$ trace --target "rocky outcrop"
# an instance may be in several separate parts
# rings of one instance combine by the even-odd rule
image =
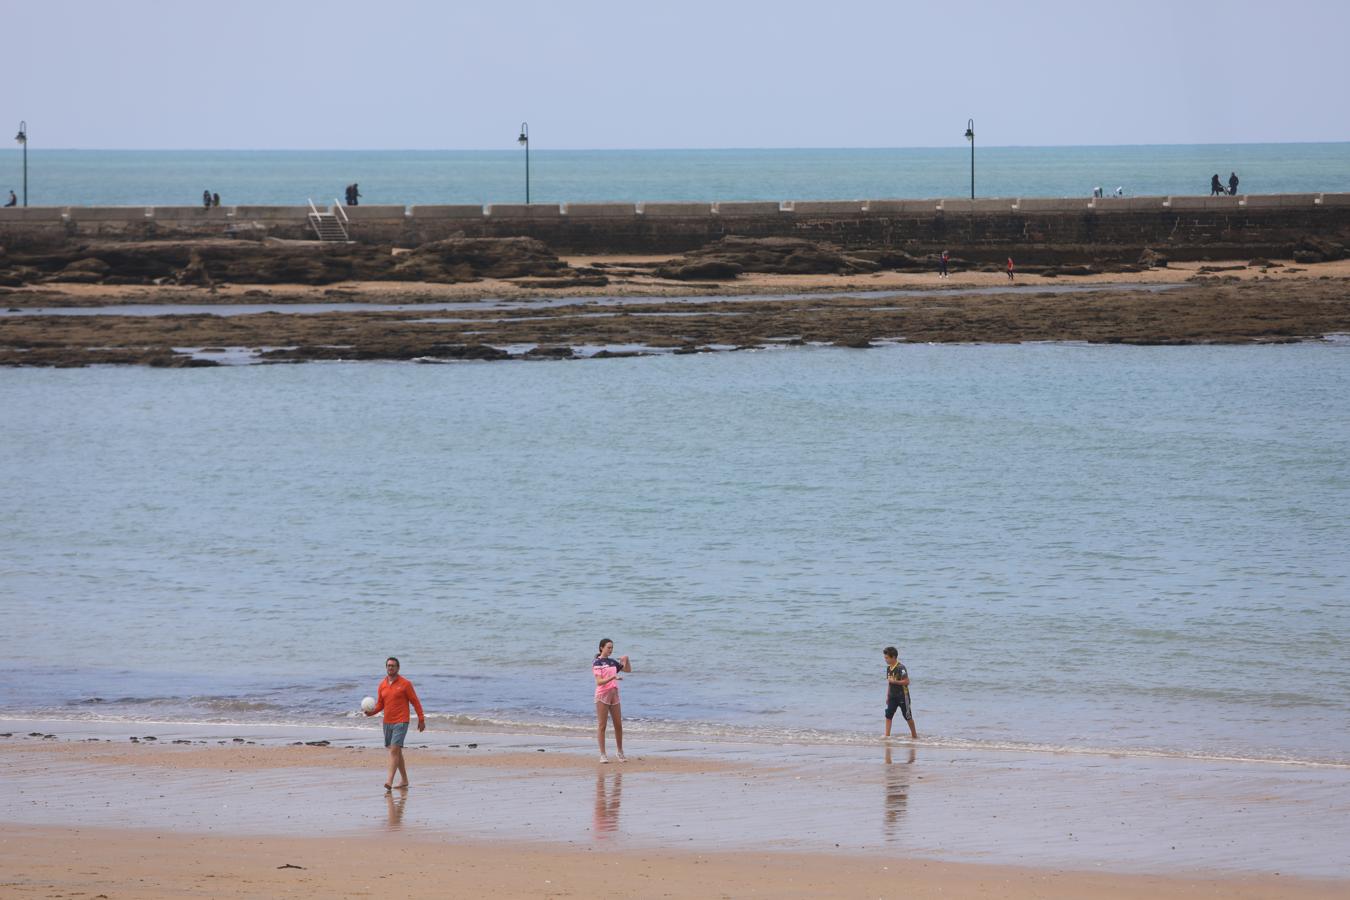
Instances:
[[[294,241],[242,241],[220,240],[120,242],[75,242],[56,250],[4,256],[0,282],[11,285],[48,282],[127,284],[186,284],[208,286],[219,283],[323,285],[350,280],[452,283],[489,278],[533,277],[574,281],[578,276],[544,244],[531,238],[454,238],[434,242],[399,254],[391,247]]]
[[[659,267],[655,273],[660,277],[681,280],[731,280],[743,272],[778,274],[854,274],[874,272],[883,269],[905,269],[928,268],[936,265],[936,261],[917,258],[898,250],[863,250],[845,251],[835,245],[788,237],[750,237],[728,236]]]

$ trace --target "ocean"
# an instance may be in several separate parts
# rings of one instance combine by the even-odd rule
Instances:
[[[224,205],[323,205],[342,197],[345,185],[358,182],[364,204],[521,203],[525,198],[525,155],[518,147],[493,151],[137,151],[53,150],[29,146],[29,205],[117,205],[196,206],[206,189],[220,194]],[[970,147],[958,138],[949,148],[854,149],[562,151],[536,142],[530,152],[530,200],[536,202],[793,200],[966,197],[970,195]],[[1109,194],[1119,187],[1129,196],[1209,194],[1210,175],[1239,174],[1242,193],[1350,192],[1350,143],[1067,147],[975,147],[975,193],[982,197],[1087,197],[1098,185]],[[18,149],[0,156],[0,189],[21,189],[22,167]]]
[[[882,731],[885,644],[897,644],[909,669],[918,732],[935,746],[1350,765],[1350,345],[1347,341],[1256,347],[1138,347],[1061,344],[808,348],[567,363],[467,364],[325,363],[169,371],[134,368],[0,370],[0,494],[6,513],[0,532],[0,716],[130,722],[350,725],[392,653],[418,688],[435,728],[586,735],[593,727],[591,659],[602,636],[634,660],[622,688],[631,749],[647,737],[822,745],[867,743]]]

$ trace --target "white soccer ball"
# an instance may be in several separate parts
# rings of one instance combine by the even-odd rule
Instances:
[[[361,702],[361,708],[364,712],[369,713],[373,711],[377,705],[376,700],[372,697],[366,696]]]

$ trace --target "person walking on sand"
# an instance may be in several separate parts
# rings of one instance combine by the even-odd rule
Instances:
[[[383,731],[385,747],[389,749],[389,770],[384,786],[387,791],[394,788],[405,789],[410,786],[403,753],[403,747],[410,724],[409,704],[415,709],[418,717],[417,731],[425,731],[425,716],[421,703],[411,682],[399,674],[400,664],[398,658],[390,656],[386,661],[386,677],[379,683],[376,706],[365,714],[370,717],[384,710]],[[394,779],[396,773],[402,777],[401,783],[395,784]]]
[[[946,248],[940,253],[939,264],[939,278],[949,278],[949,253]]]
[[[1225,191],[1220,181],[1218,173],[1213,173],[1211,181],[1211,196],[1220,195],[1224,194]]]
[[[1230,172],[1230,177],[1228,181],[1228,194],[1235,196],[1236,194],[1239,183],[1239,179],[1235,172]]]
[[[1010,282],[1014,281],[1014,260],[1010,257],[1007,259],[1006,270],[1007,277]]]
[[[909,726],[912,740],[918,738],[915,724],[911,712],[908,686],[910,682],[906,667],[898,658],[898,651],[895,646],[884,647],[883,653],[886,663],[887,699],[885,713],[885,737],[889,738],[891,734],[893,716],[898,709]]]
[[[618,682],[622,672],[632,672],[631,663],[626,655],[616,660],[611,657],[614,647],[612,640],[603,637],[599,643],[598,652],[593,662],[593,673],[595,680],[595,705],[597,717],[597,734],[600,764],[609,762],[606,752],[606,735],[607,719],[613,722],[617,757],[620,762],[625,762],[622,737],[622,723]]]

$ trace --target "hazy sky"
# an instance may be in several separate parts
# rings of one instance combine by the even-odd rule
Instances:
[[[897,147],[960,145],[970,116],[981,146],[1350,140],[1344,92],[1350,81],[1350,3],[1345,0],[1133,0],[914,2],[907,0],[624,0],[480,0],[322,0],[0,0],[6,82],[0,101],[4,129],[27,119],[33,148],[156,148],[513,149],[521,120],[530,121],[532,148]]]

